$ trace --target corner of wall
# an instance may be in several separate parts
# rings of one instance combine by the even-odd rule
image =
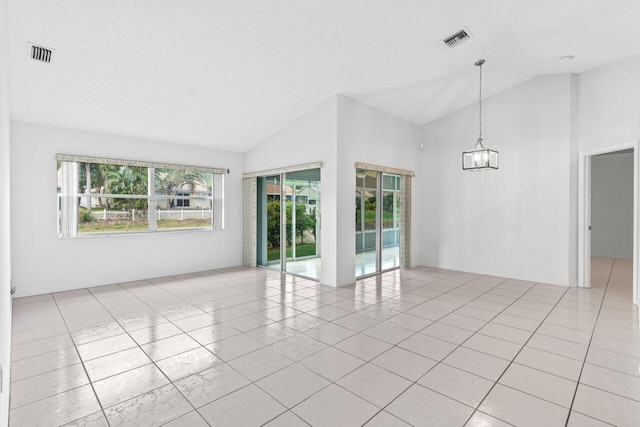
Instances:
[[[243,154],[243,172],[254,172],[319,161],[328,162],[332,161],[331,157],[335,149],[337,133],[337,111],[338,99],[337,95],[333,95],[287,125],[269,137],[261,141]]]
[[[0,155],[0,206],[3,206],[0,210],[0,368],[2,368],[0,402],[0,425],[8,425],[9,415],[9,396],[10,390],[11,332],[12,306],[10,293],[11,283],[10,222],[9,208],[10,204],[10,135],[9,72],[8,21],[7,0],[0,0]]]
[[[17,289],[16,296],[28,296],[148,278],[153,276],[170,275],[241,265],[242,261],[242,182],[239,172],[242,168],[242,154],[185,145],[13,121],[11,125],[11,212],[11,246],[12,280]],[[224,178],[225,198],[225,230],[128,234],[105,236],[98,238],[56,239],[57,203],[48,195],[36,209],[21,209],[33,205],[33,196],[20,189],[33,188],[39,183],[49,190],[55,184],[56,170],[55,154],[62,152],[101,157],[117,157],[145,160],[155,162],[226,167],[232,171]],[[191,250],[167,251],[166,247],[185,247]],[[33,268],[34,259],[38,261],[38,268]],[[108,263],[94,261],[108,258]]]
[[[578,282],[578,186],[579,177],[578,175],[579,131],[579,83],[580,79],[578,74],[570,74],[569,105],[570,122],[569,125],[569,152],[570,166],[569,164],[570,178],[569,184],[570,192],[570,202],[569,239],[569,250],[568,283],[571,286],[577,286]]]
[[[605,147],[640,139],[640,82],[640,54],[584,72],[579,75],[579,151],[583,151]]]
[[[425,265],[450,269],[567,285],[569,277],[568,263],[570,248],[568,225],[570,221],[568,162],[571,142],[570,97],[573,77],[568,74],[539,76],[483,100],[483,125],[485,125],[488,145],[500,152],[501,163],[499,171],[475,173],[462,172],[460,165],[460,156],[468,140],[469,148],[477,137],[477,104],[466,107],[422,126],[422,140],[425,145],[422,155],[421,258]],[[485,227],[470,227],[476,221],[483,221]],[[554,242],[554,250],[549,250],[548,242]],[[539,269],[541,261],[547,268]]]

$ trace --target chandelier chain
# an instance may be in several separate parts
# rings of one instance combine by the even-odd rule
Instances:
[[[479,67],[479,139],[482,139],[482,64],[480,64]]]

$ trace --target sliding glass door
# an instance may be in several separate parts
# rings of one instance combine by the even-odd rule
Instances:
[[[400,228],[399,229],[400,205],[400,183],[401,177],[397,175],[382,173],[382,193],[381,202],[382,204],[381,237],[382,242],[381,247],[381,271],[400,267],[399,256]]]
[[[356,214],[356,248],[355,273],[356,277],[372,274],[399,267],[399,226],[400,176],[376,171],[357,169],[356,174],[356,190],[355,194]]]
[[[287,197],[286,215],[285,219],[287,251],[283,271],[317,279],[320,279],[320,235],[319,230],[320,222],[319,218],[320,208],[320,168],[311,170],[297,171],[284,174],[284,189],[290,193]]]
[[[280,245],[281,239],[281,177],[279,173],[278,175],[259,177],[257,179],[257,249],[257,264],[263,266],[280,269],[281,257]]]
[[[285,173],[257,178],[257,234],[257,264],[287,272],[320,280],[320,169],[311,169]]]
[[[356,211],[356,277],[378,272],[379,268],[377,255],[378,251],[378,205],[377,201],[378,181],[378,173],[374,171],[357,170],[356,175],[356,191],[355,195]]]

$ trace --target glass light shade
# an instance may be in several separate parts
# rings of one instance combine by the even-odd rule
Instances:
[[[479,171],[481,170],[498,169],[498,161],[499,159],[498,152],[484,147],[483,143],[480,137],[472,150],[462,153],[462,162],[463,170]]]

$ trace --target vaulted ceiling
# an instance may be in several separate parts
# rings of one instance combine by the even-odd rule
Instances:
[[[13,119],[244,152],[338,92],[421,125],[474,102],[477,96],[476,59],[485,58],[484,93],[488,96],[542,74],[578,73],[640,53],[640,0],[629,0],[137,0],[9,0],[11,113]],[[51,64],[38,63],[29,57],[28,42],[54,49]],[[440,40],[464,26],[473,37],[453,49]],[[559,59],[566,54],[576,57],[570,62]]]

